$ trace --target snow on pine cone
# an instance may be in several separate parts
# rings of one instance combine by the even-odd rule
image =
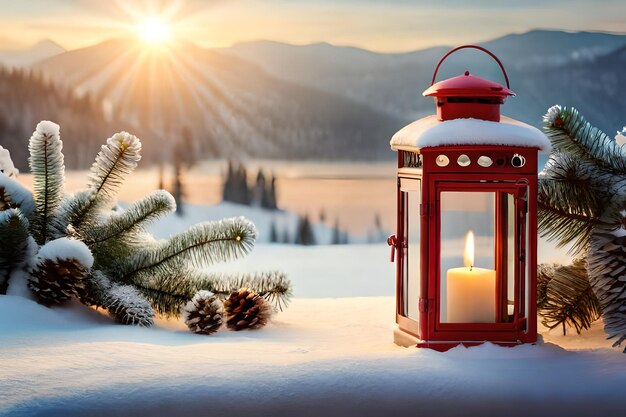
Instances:
[[[29,288],[36,294],[39,302],[49,305],[62,303],[85,289],[85,280],[93,263],[93,258],[87,246],[82,242],[66,238],[62,238],[50,242],[41,247],[30,270],[30,275],[28,283]]]
[[[223,302],[215,295],[209,291],[198,291],[194,296],[182,309],[182,315],[185,323],[192,332],[200,334],[211,334],[217,331],[223,325],[224,307]]]
[[[149,327],[154,323],[154,310],[148,301],[133,287],[129,285],[112,284],[104,301],[104,307],[108,310],[110,315],[119,323]]]
[[[272,313],[272,308],[268,302],[261,296],[257,293],[247,288],[242,288],[234,292],[224,301],[224,306],[227,319],[227,328],[237,331],[245,329],[256,329],[262,327],[267,324]]]

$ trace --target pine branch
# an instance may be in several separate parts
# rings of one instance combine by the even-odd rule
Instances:
[[[145,225],[175,210],[175,202],[172,196],[166,191],[160,190],[151,194],[142,200],[130,206],[120,214],[116,213],[94,225],[81,231],[81,237],[85,243],[89,246],[102,243],[112,239],[118,239],[123,240],[128,237],[135,238],[138,231],[144,230]]]
[[[93,223],[98,208],[107,204],[116,194],[120,186],[129,174],[133,172],[141,158],[141,143],[138,138],[126,132],[120,132],[108,139],[106,144],[102,146],[90,171],[87,204],[73,205],[74,210],[67,217],[73,220],[71,224],[77,229],[91,227],[85,224]]]
[[[190,269],[181,264],[178,268],[169,273],[163,273],[153,276],[146,275],[133,277],[131,284],[138,290],[149,300],[153,307],[158,313],[168,317],[179,316],[181,307],[187,303],[198,290],[202,289],[202,283],[198,280],[199,272]]]
[[[69,196],[65,197],[56,213],[51,220],[51,238],[54,239],[64,237],[70,235],[75,235],[75,230],[73,225],[79,223],[80,216],[85,212],[92,203],[90,191],[81,191]],[[82,226],[86,229],[92,227],[95,220],[93,217],[88,219],[83,219]]]
[[[258,293],[271,303],[278,309],[282,310],[288,306],[292,293],[291,283],[282,272],[267,272],[233,275],[225,273],[214,273],[190,269],[182,265],[168,274],[164,273],[156,276],[135,276],[132,283],[151,303],[156,311],[167,316],[179,316],[180,308],[188,302],[198,291],[205,290],[210,291],[222,297],[226,297],[241,288],[248,288]]]
[[[557,106],[550,108],[544,118],[544,131],[551,141],[554,152],[566,152],[578,158],[592,163],[615,175],[626,176],[626,155],[615,141],[600,130],[590,125],[575,108]]]
[[[129,285],[121,285],[113,283],[107,292],[104,306],[108,310],[110,315],[118,322],[124,324],[148,327],[154,323],[154,310],[150,304],[140,293],[137,289]]]
[[[542,324],[551,329],[562,326],[564,336],[567,326],[574,327],[579,335],[582,329],[589,329],[591,324],[600,317],[601,312],[599,303],[590,285],[585,262],[581,260],[576,260],[573,265],[561,267],[555,270],[554,276],[548,284],[546,301],[540,312],[544,319]]]
[[[544,307],[547,301],[548,284],[553,278],[556,270],[562,266],[554,263],[552,264],[542,264],[538,265],[537,270],[537,307],[540,311]]]
[[[546,237],[550,240],[557,240],[557,245],[562,246],[573,243],[570,253],[580,253],[585,247],[594,226],[615,229],[621,227],[621,218],[605,218],[608,222],[599,219],[609,209],[617,209],[622,203],[619,196],[623,195],[626,183],[623,179],[602,171],[586,162],[582,162],[568,154],[559,153],[551,156],[540,178],[538,185],[538,229],[542,237]]]
[[[0,210],[5,210],[11,208],[19,208],[23,215],[27,217],[27,218],[32,216],[35,210],[35,204],[32,193],[27,188],[23,186],[14,179],[0,173]]]
[[[36,205],[35,213],[30,217],[32,233],[38,244],[44,244],[50,237],[51,230],[50,219],[61,203],[64,184],[64,158],[62,152],[62,142],[59,136],[59,126],[51,122],[42,121],[37,126],[35,131],[30,139],[29,146],[30,155],[29,163],[33,179],[34,198]]]
[[[568,208],[574,213],[583,214],[590,217],[600,217],[606,208],[613,200],[617,196],[623,195],[626,190],[626,179],[614,175],[569,154],[559,153],[551,156],[540,176],[538,192],[544,200],[548,200],[551,206],[557,205],[564,208]]]
[[[597,228],[591,236],[588,260],[588,266],[591,285],[601,305],[604,327],[609,339],[616,339],[612,347],[620,346],[626,339],[626,254],[624,250],[626,246],[626,237],[621,229],[618,233],[611,233]]]
[[[28,221],[22,214],[19,209],[11,209],[0,212],[0,294],[5,294],[8,284],[8,276],[10,271],[18,265],[24,262],[28,254],[29,242],[29,225]]]
[[[226,297],[231,293],[242,288],[248,288],[258,293],[281,311],[288,306],[292,295],[292,287],[291,283],[284,273],[277,271],[272,271],[268,272],[261,272],[233,275],[215,273],[211,274],[206,274],[202,286],[219,295]]]
[[[557,240],[557,247],[562,247],[568,244],[572,243],[572,247],[569,251],[570,254],[578,254],[584,251],[592,232],[594,225],[600,225],[602,222],[598,219],[594,219],[581,214],[572,213],[568,210],[560,207],[553,207],[545,204],[540,196],[537,203],[538,213],[538,230],[541,237],[545,237],[549,240]]]
[[[115,196],[119,188],[126,176],[133,172],[141,158],[141,142],[137,137],[126,132],[120,132],[108,139],[106,145],[103,145],[92,166],[89,178],[89,188],[96,199],[101,198],[111,198]]]
[[[156,248],[140,251],[131,259],[122,275],[118,280],[122,282],[133,281],[137,275],[146,275],[166,274],[178,267],[180,262],[189,262],[194,266],[199,267],[240,258],[250,252],[253,247],[256,236],[256,229],[253,223],[242,217],[198,224],[160,244]]]
[[[136,233],[133,240],[127,239],[111,239],[95,245],[91,245],[90,248],[94,257],[94,268],[101,270],[108,277],[113,280],[117,280],[124,275],[124,271],[126,271],[134,265],[133,260],[138,250],[145,251],[155,246],[155,242],[151,235]]]

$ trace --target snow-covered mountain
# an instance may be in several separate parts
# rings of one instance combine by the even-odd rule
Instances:
[[[0,64],[12,68],[27,67],[39,61],[65,52],[65,49],[53,41],[48,39],[43,39],[28,49],[18,50],[4,50],[0,51]]]
[[[341,47],[324,44],[297,46],[265,41],[239,44],[221,51],[257,64],[278,78],[336,93],[373,107],[388,114],[407,120],[433,113],[432,99],[422,97],[421,93],[429,85],[437,62],[451,47],[447,46],[396,54],[376,53],[352,47]],[[540,117],[551,104],[558,103],[594,110],[599,103],[611,109],[594,122],[607,130],[613,129],[615,121],[621,117],[619,104],[601,94],[601,90],[619,90],[623,85],[606,73],[610,68],[596,65],[601,59],[626,44],[626,35],[602,33],[537,30],[521,34],[513,34],[479,44],[494,52],[502,61],[509,74],[512,87],[519,95],[507,102],[505,113],[536,125],[540,123]],[[503,82],[499,67],[490,57],[479,52],[469,50],[458,52],[447,59],[439,70],[438,80],[458,75],[467,69],[478,75]],[[586,67],[594,69],[583,73],[591,78],[558,78],[549,74],[570,73],[572,69]],[[596,89],[587,89],[586,85],[600,83]],[[579,85],[583,90],[579,95],[573,92]],[[545,77],[550,78],[552,83],[546,88]],[[601,61],[610,67],[612,63]]]
[[[79,93],[90,92],[102,98],[114,114],[153,130],[155,138],[161,137],[164,151],[168,152],[167,144],[180,135],[183,127],[189,127],[193,132],[195,151],[204,156],[308,158],[377,158],[389,156],[386,140],[402,122],[395,118],[344,97],[271,77],[257,65],[224,53],[200,48],[190,43],[179,43],[167,49],[149,49],[140,43],[126,39],[114,39],[93,46],[64,53],[38,63],[32,67],[58,82],[69,86]],[[144,143],[149,143],[152,138],[144,138]]]

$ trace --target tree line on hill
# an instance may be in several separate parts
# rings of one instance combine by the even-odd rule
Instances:
[[[8,69],[0,66],[0,143],[9,151],[16,167],[22,171],[28,171],[28,141],[38,122],[42,120],[50,120],[60,125],[65,157],[65,166],[70,169],[84,169],[91,165],[104,140],[119,131],[126,130],[142,138],[145,133],[118,118],[113,114],[108,114],[103,104],[103,99],[88,93],[79,96],[70,90],[51,83],[35,72],[21,69]],[[151,159],[152,150],[144,153],[144,158]]]

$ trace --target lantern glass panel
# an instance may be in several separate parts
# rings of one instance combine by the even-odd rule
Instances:
[[[496,319],[496,264],[494,256],[495,250],[495,205],[496,192],[473,192],[445,191],[440,193],[440,243],[440,323],[494,323]],[[471,231],[473,239],[467,237]]]
[[[439,195],[440,224],[439,317],[439,323],[509,323],[524,317],[529,308],[530,296],[530,272],[525,257],[529,250],[527,203],[528,186],[512,183],[502,190],[488,191],[441,191]]]
[[[403,194],[404,208],[404,239],[406,243],[403,245],[404,253],[404,270],[402,286],[403,290],[403,304],[402,311],[403,315],[417,321],[419,316],[418,303],[420,292],[420,272],[421,268],[420,257],[420,218],[419,213],[421,201],[421,181],[417,179],[402,178],[401,181],[401,190]]]

